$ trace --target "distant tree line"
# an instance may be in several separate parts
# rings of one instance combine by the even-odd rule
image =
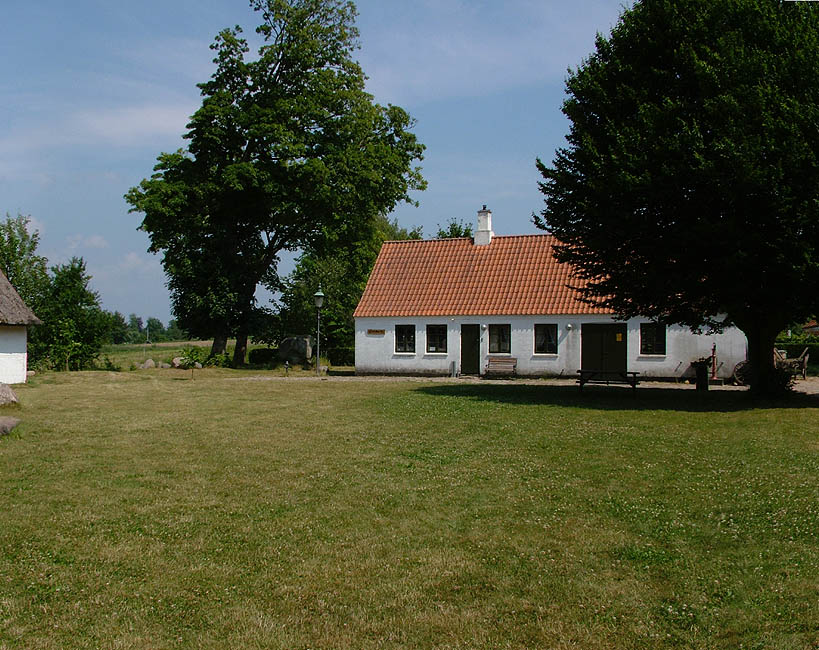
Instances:
[[[103,310],[100,306],[99,295],[89,287],[91,278],[81,257],[74,257],[67,263],[49,267],[47,258],[38,254],[39,232],[30,228],[30,217],[19,214],[12,218],[7,212],[5,221],[0,223],[0,269],[43,324],[28,328],[28,357],[30,366],[60,370],[77,370],[92,367],[105,343],[144,342],[148,330],[151,341],[187,338],[171,321],[166,329],[156,318],[149,318],[144,327],[140,318],[132,315],[127,323],[121,313]]]
[[[117,311],[110,314],[111,324],[109,342],[115,344],[132,343],[156,343],[160,342],[188,340],[188,334],[179,328],[175,320],[169,320],[167,327],[158,319],[154,317],[150,317],[145,320],[132,312],[127,319]]]

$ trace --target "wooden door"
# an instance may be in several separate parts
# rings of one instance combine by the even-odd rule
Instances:
[[[581,324],[581,369],[605,372],[625,372],[627,368],[627,328],[625,323],[617,324]]]
[[[476,324],[462,324],[461,329],[461,374],[472,375],[476,375],[480,373],[480,326]]]

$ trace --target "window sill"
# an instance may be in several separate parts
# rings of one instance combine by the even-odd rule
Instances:
[[[416,356],[416,352],[393,352],[394,356],[407,357],[412,357]]]
[[[533,353],[533,358],[538,359],[556,359],[559,357],[559,353]]]
[[[665,354],[642,354],[638,355],[638,359],[664,359],[669,355]]]
[[[424,353],[424,356],[445,357],[448,356],[448,352],[430,352],[428,351]]]

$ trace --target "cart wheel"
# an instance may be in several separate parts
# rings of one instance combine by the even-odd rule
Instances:
[[[746,385],[750,377],[750,367],[747,361],[741,361],[734,367],[733,376],[734,382],[738,385]]]

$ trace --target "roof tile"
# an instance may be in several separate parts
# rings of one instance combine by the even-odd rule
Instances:
[[[558,263],[552,255],[552,248],[558,241],[551,235],[524,235],[520,236],[495,236],[488,246],[475,246],[470,238],[431,240],[387,241],[382,247],[362,297],[355,312],[354,317],[482,315],[577,314],[609,314],[610,310],[592,306],[580,301],[572,286],[583,286],[583,281],[572,277],[570,265]]]

